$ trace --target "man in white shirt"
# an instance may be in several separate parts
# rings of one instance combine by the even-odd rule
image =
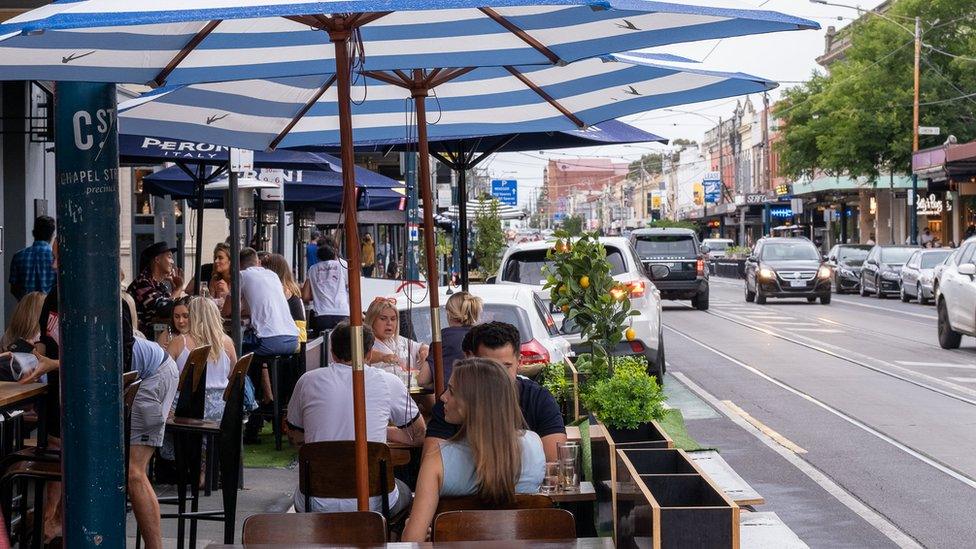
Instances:
[[[242,304],[242,315],[250,317],[253,337],[243,342],[244,353],[253,352],[258,356],[285,355],[292,354],[298,350],[298,329],[291,315],[281,281],[275,273],[261,266],[256,251],[251,248],[243,248],[240,253],[240,277]],[[230,316],[231,300],[224,301],[223,312],[224,316]]]
[[[289,403],[287,416],[289,438],[294,445],[325,441],[350,441],[355,439],[353,418],[351,326],[346,322],[342,322],[333,329],[330,339],[331,354],[329,367],[309,371],[299,378]],[[364,366],[367,434],[367,441],[385,443],[389,440],[415,446],[422,446],[426,429],[424,420],[402,381],[394,375],[380,369]],[[297,511],[326,512],[357,511],[356,499],[312,498],[312,509],[305,510],[304,495],[296,489],[293,502]],[[406,484],[396,478],[394,488],[388,496],[391,513],[396,514],[410,503],[411,491]],[[363,356],[373,347],[374,339],[371,329],[363,327]],[[378,512],[381,508],[381,498],[374,497],[370,499],[370,509]]]

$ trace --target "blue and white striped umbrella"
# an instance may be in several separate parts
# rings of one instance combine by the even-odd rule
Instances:
[[[735,0],[685,0],[681,1],[613,0],[172,0],[59,0],[0,24],[0,80],[39,79],[180,85],[191,83],[320,74],[336,71],[335,54],[325,22],[340,14],[356,14],[344,20],[360,31],[363,67],[368,70],[543,64],[559,64],[611,53],[668,44],[779,31],[819,28],[815,22],[753,7],[729,8]]]
[[[435,97],[427,99],[429,139],[462,135],[492,135],[504,133],[572,130],[639,112],[682,104],[764,91],[776,87],[772,81],[740,73],[725,73],[695,68],[696,63],[669,55],[627,53],[580,61],[564,66],[493,67],[476,69],[434,89]],[[120,127],[124,133],[143,133],[175,138],[190,138],[257,150],[282,147],[334,144],[340,142],[337,97],[333,85],[298,119],[294,119],[319,93],[331,74],[299,77],[241,81],[162,88],[120,105]],[[367,141],[396,138],[412,132],[405,113],[411,110],[410,91],[375,79],[361,77],[352,92],[354,140]]]

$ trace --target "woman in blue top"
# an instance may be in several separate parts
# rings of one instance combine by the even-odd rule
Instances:
[[[545,457],[541,440],[534,432],[526,430],[513,384],[504,367],[490,359],[472,358],[456,362],[447,388],[441,396],[447,421],[461,426],[459,432],[452,439],[440,442],[438,451],[428,453],[423,458],[411,515],[401,538],[405,541],[425,541],[441,496],[477,495],[488,506],[503,506],[512,503],[516,494],[536,494],[544,476]]]

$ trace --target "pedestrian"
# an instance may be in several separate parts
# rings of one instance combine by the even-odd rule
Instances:
[[[463,349],[467,357],[489,358],[499,363],[506,369],[510,381],[514,382],[519,404],[528,429],[536,433],[542,440],[546,461],[557,461],[556,445],[566,441],[566,431],[560,408],[552,394],[538,383],[517,374],[519,363],[520,336],[517,328],[510,324],[494,321],[472,327],[462,342]],[[447,419],[445,415],[445,404],[442,400],[434,406],[427,432],[424,450],[424,455],[437,451],[437,444],[441,441],[453,439],[461,429],[460,425]]]
[[[372,277],[376,261],[376,251],[372,234],[366,233],[363,238],[361,250],[362,273],[364,277]]]
[[[318,248],[318,242],[321,237],[321,233],[317,230],[313,230],[310,235],[309,241],[306,245],[306,258],[307,264],[306,268],[309,269],[318,262],[317,250]]]
[[[527,429],[519,407],[518,394],[504,367],[494,360],[479,358],[470,358],[458,362],[445,391],[440,397],[446,419],[463,428],[449,440],[439,440],[429,452],[425,451],[417,483],[416,498],[402,540],[424,542],[441,497],[476,496],[490,506],[500,507],[513,504],[516,494],[537,494],[545,472],[546,457],[539,434]]]
[[[305,302],[312,304],[312,314],[310,326],[313,333],[317,334],[325,330],[330,330],[343,320],[349,318],[348,275],[348,271],[343,262],[339,261],[334,250],[330,246],[324,245],[317,248],[318,261],[308,272],[302,291],[302,296]]]
[[[32,233],[34,240],[32,245],[19,251],[12,257],[9,277],[10,291],[18,301],[30,292],[49,293],[54,284],[56,276],[52,264],[53,259],[51,243],[55,232],[55,221],[51,216],[42,215],[35,219]]]
[[[919,236],[918,240],[920,245],[927,248],[932,247],[931,244],[935,238],[928,227],[925,227]]]
[[[866,243],[868,245],[875,245],[877,244],[875,240],[875,235],[872,231],[872,233],[870,233],[869,237]]]
[[[135,301],[139,317],[138,328],[149,339],[156,340],[156,331],[165,330],[167,322],[171,317],[174,301],[184,294],[182,272],[175,267],[174,254],[178,249],[169,247],[165,240],[153,244],[144,250],[140,258],[140,273],[127,290]]]
[[[329,367],[310,370],[299,378],[288,406],[287,421],[289,440],[295,445],[326,441],[350,441],[355,439],[353,415],[352,376],[353,349],[351,343],[352,328],[348,322],[341,322],[331,332]],[[369,442],[386,443],[390,441],[412,446],[421,446],[426,426],[424,419],[402,381],[389,373],[370,367],[365,367],[362,372],[365,382],[366,437]],[[326,512],[353,511],[357,509],[355,499],[311,498],[311,508],[306,508],[304,495],[296,488],[294,495],[295,510],[299,512]],[[409,505],[412,493],[408,485],[399,479],[394,479],[393,487],[387,496],[392,517]],[[366,352],[373,346],[373,335],[369,327],[362,327],[361,352]],[[381,497],[371,497],[369,503],[370,510],[377,511],[381,510]],[[341,463],[336,466],[351,466],[351,463]]]

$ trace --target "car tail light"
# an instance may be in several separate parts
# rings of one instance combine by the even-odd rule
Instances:
[[[520,364],[524,365],[529,364],[542,363],[546,363],[550,362],[550,356],[549,352],[541,343],[534,339],[522,344],[520,350]]]
[[[634,340],[629,342],[632,352],[639,353],[643,353],[645,349],[643,344],[639,341]]]
[[[628,283],[627,284],[631,298],[636,298],[643,297],[645,293],[646,288],[644,282],[640,280],[636,280]]]
[[[696,268],[697,276],[703,276],[704,274],[704,261],[703,257],[699,256],[696,263]]]

